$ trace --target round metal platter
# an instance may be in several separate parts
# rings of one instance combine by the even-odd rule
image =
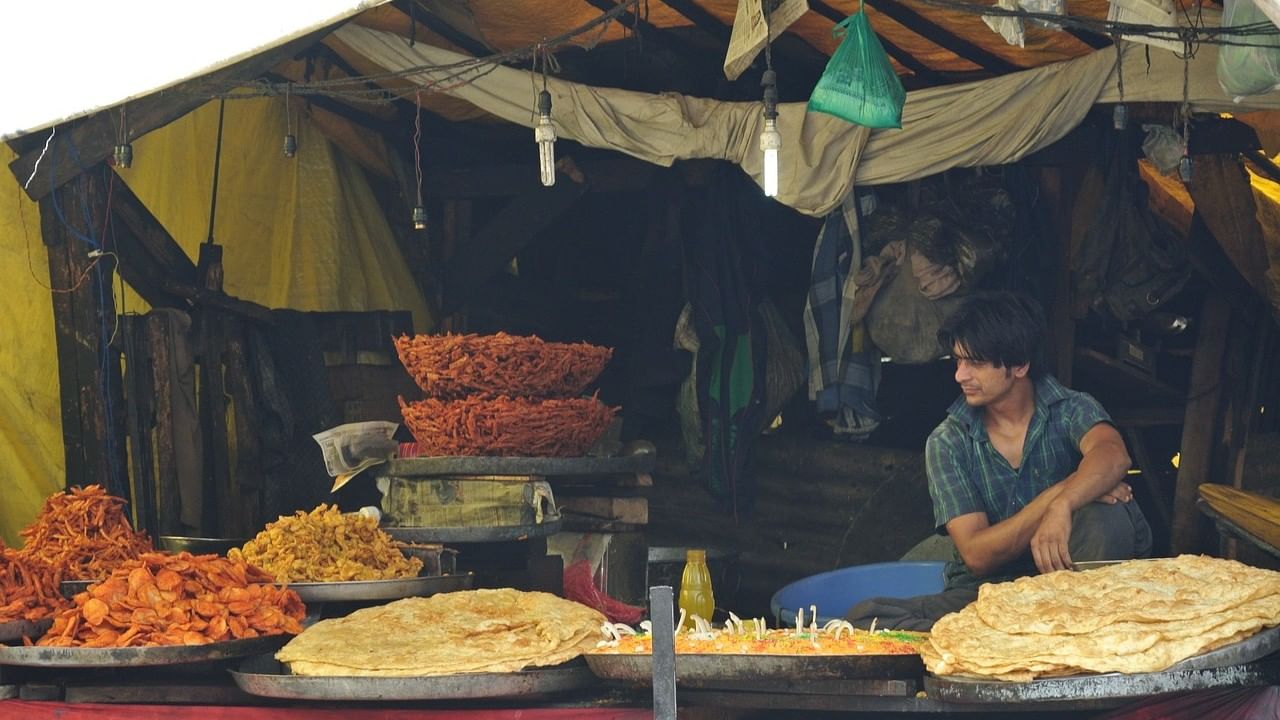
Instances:
[[[366,581],[322,582],[291,583],[287,587],[297,592],[300,598],[307,603],[372,601],[379,600],[393,600],[410,597],[423,597],[440,593],[471,589],[475,577],[471,572],[449,575]]]
[[[401,527],[385,526],[381,528],[395,540],[414,543],[476,543],[517,541],[548,536],[560,532],[563,520],[558,515],[539,524],[486,527]]]
[[[24,637],[35,639],[43,635],[52,624],[52,619],[48,618],[34,621],[16,621],[0,623],[0,642],[20,640]]]
[[[919,678],[924,670],[920,655],[740,655],[718,654],[677,654],[676,659],[677,683],[690,686],[712,687],[724,684],[739,687],[756,680],[771,681],[781,678],[792,678],[801,687],[806,681],[827,680]],[[652,682],[652,656],[647,654],[593,654],[583,655],[592,671],[602,679],[645,684]]]
[[[595,678],[585,664],[575,661],[556,667],[534,668],[512,673],[472,673],[426,677],[345,677],[293,676],[269,654],[246,660],[231,673],[237,685],[246,693],[265,697],[298,700],[344,701],[454,700],[510,697],[545,694],[578,689],[594,684]]]
[[[126,667],[171,665],[245,657],[275,650],[284,644],[291,636],[285,635],[268,636],[197,645],[112,648],[54,647],[35,646],[31,647],[0,646],[0,665],[12,665],[36,667]]]
[[[1182,661],[1161,672],[1127,674],[1119,673],[1090,674],[1036,680],[1020,683],[945,676],[926,676],[925,683],[931,698],[958,703],[1015,702],[1073,700],[1087,697],[1102,698],[1123,698],[1236,685],[1257,684],[1263,680],[1275,681],[1276,669],[1247,664],[1280,650],[1280,627],[1273,627],[1240,641]]]

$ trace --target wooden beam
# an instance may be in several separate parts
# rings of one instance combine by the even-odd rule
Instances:
[[[110,492],[128,497],[128,476],[125,464],[125,416],[118,353],[108,346],[116,319],[112,289],[113,263],[89,257],[90,252],[104,251],[102,234],[106,212],[106,167],[101,165],[40,201],[41,231],[48,251],[60,389],[66,478],[67,485],[103,484]]]
[[[1198,333],[1192,367],[1180,449],[1180,459],[1176,484],[1171,536],[1171,551],[1175,554],[1197,551],[1201,543],[1199,515],[1195,504],[1200,484],[1212,481],[1212,456],[1222,395],[1222,369],[1231,311],[1231,307],[1221,294],[1210,292],[1197,319]]]
[[[232,505],[224,360],[226,345],[225,316],[205,305],[193,317],[195,334],[199,341],[197,356],[200,369],[198,395],[201,437],[203,448],[203,510],[200,530],[209,537],[230,537],[222,534],[236,513]],[[222,295],[223,285],[222,246],[211,242],[201,243],[197,269],[201,289]]]
[[[443,313],[450,314],[464,306],[483,286],[485,280],[500,270],[541,232],[577,201],[586,190],[586,186],[572,182],[562,175],[554,187],[539,187],[515,198],[493,217],[476,235],[473,241],[458,248],[447,269],[443,274],[444,292]]]
[[[1007,61],[982,47],[949,32],[942,26],[929,19],[897,0],[866,0],[866,4],[882,14],[937,45],[993,73],[1000,74],[1015,72],[1026,69]]]
[[[182,393],[182,387],[175,387],[176,378],[171,372],[171,336],[178,331],[173,325],[171,313],[149,313],[146,317],[145,331],[151,355],[155,413],[154,424],[156,475],[156,503],[158,518],[154,532],[166,535],[184,535],[189,533],[183,526],[180,481],[181,474],[177,458],[174,406],[175,393]]]
[[[121,276],[152,306],[186,307],[186,302],[179,296],[165,289],[165,282],[189,285],[195,284],[195,265],[168,232],[123,180],[113,174],[111,180],[111,209]]]
[[[671,33],[629,13],[624,12],[615,19],[618,23],[643,37],[646,42],[652,42],[689,61],[696,59],[705,60],[707,53],[704,48],[698,47]],[[619,5],[613,0],[583,0],[604,13],[613,10]]]
[[[687,19],[727,50],[733,30],[717,17],[699,5],[693,0],[663,0],[663,3]],[[774,52],[784,56],[787,62],[821,73],[829,58],[823,53],[799,38],[785,33],[773,41]]]
[[[494,53],[494,49],[487,46],[483,41],[455,28],[418,0],[393,0],[392,5],[398,10],[408,17],[413,18],[420,24],[438,34],[467,53],[475,57],[484,57]],[[429,17],[431,22],[426,22]]]
[[[207,75],[128,103],[127,112],[129,136],[135,138],[168,124],[190,112],[213,96],[255,78],[275,65],[308,47],[341,25],[343,21],[233,64]],[[60,125],[45,157],[42,146],[28,151],[10,163],[9,168],[20,184],[35,174],[26,192],[33,199],[38,200],[79,174],[84,168],[109,158],[117,141],[118,108],[107,108],[83,119]]]
[[[931,84],[946,84],[946,80],[941,73],[932,69],[877,31],[876,34],[887,54],[913,73]],[[809,0],[810,9],[835,23],[842,22],[848,16],[821,0]]]

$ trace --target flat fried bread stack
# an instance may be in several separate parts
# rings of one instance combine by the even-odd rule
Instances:
[[[476,672],[514,672],[528,667],[557,665],[579,656],[601,638],[600,628],[607,618],[589,607],[545,593],[498,589],[455,592],[423,598],[410,598],[355,612],[343,618],[324,620],[306,629],[276,654],[276,659],[289,665],[292,674],[319,676],[434,676]]]
[[[1267,627],[1280,625],[1280,572],[1250,567],[1234,561],[1185,554],[1176,558],[1131,561],[1084,572],[1062,571],[980,587],[978,600],[961,611],[945,616],[934,627],[921,650],[927,668],[937,675],[957,675],[1015,681],[1092,672],[1157,672],[1187,658],[1246,638]]]

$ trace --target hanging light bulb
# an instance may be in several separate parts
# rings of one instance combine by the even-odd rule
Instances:
[[[419,205],[412,208],[412,224],[414,230],[425,230],[427,226],[427,215],[425,207]]]
[[[1192,182],[1194,174],[1194,164],[1191,156],[1184,151],[1184,154],[1180,160],[1178,169],[1179,177],[1184,183],[1188,183]]]
[[[1113,110],[1113,127],[1117,130],[1124,130],[1127,128],[1128,118],[1127,106],[1122,103],[1116,105]]]
[[[776,74],[771,68],[763,72],[762,83],[764,90],[764,126],[759,138],[759,146],[763,154],[763,184],[764,194],[768,197],[776,197],[778,193],[778,157],[782,142],[782,138],[777,128],[777,103]]]
[[[539,150],[540,179],[543,186],[552,187],[555,182],[555,168],[554,145],[556,138],[555,131],[550,119],[551,105],[551,97],[548,90],[544,89],[539,93],[537,107],[539,117],[535,129],[535,137]]]
[[[127,168],[131,167],[133,156],[133,150],[131,144],[127,143],[122,143],[114,146],[113,151],[113,157],[115,166],[121,168]]]
[[[296,154],[298,145],[296,136],[292,134],[286,134],[284,138],[283,149],[284,156],[287,158],[293,158]]]
[[[127,105],[122,105],[120,112],[120,122],[117,130],[118,140],[113,149],[113,155],[114,165],[119,168],[131,168],[133,157],[132,145],[128,142]]]

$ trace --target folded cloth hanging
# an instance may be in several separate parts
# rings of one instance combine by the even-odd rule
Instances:
[[[855,335],[854,308],[858,305],[860,290],[855,281],[855,268],[861,268],[861,242],[855,198],[851,192],[836,210],[826,217],[815,245],[811,275],[811,285],[804,312],[805,333],[810,365],[809,396],[837,433],[863,438],[878,426],[881,417],[875,407],[875,394],[879,379],[878,355],[872,351],[854,352]]]

